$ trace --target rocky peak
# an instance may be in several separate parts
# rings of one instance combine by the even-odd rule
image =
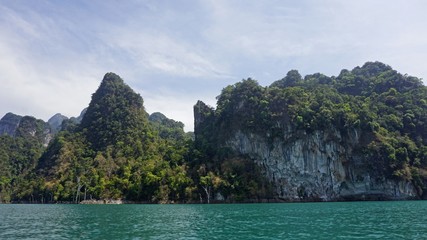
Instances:
[[[17,115],[9,112],[0,120],[0,135],[5,135],[14,136],[17,128],[18,128],[20,120],[21,120],[22,116]]]
[[[47,146],[52,139],[53,137],[53,133],[51,128],[49,124],[43,121],[44,120],[37,119],[31,116],[24,116],[20,121],[20,122],[15,134],[16,137],[31,138],[41,143],[45,146]]]
[[[183,130],[184,125],[182,122],[176,121],[172,119],[170,119],[163,114],[159,112],[155,112],[155,113],[150,114],[148,118],[151,123],[156,123],[164,125],[168,127],[171,127]]]
[[[141,132],[148,122],[147,115],[143,106],[143,100],[141,96],[133,91],[119,76],[113,73],[107,73],[104,77],[97,91],[92,95],[92,99],[81,121],[80,128],[85,130],[87,138],[93,145],[96,150],[104,150],[108,145],[113,145],[119,141],[124,141],[130,135]]]
[[[87,110],[87,108],[84,108],[81,112],[79,116],[76,118],[77,122],[77,123],[81,123],[82,120]]]
[[[159,112],[154,112],[156,113],[152,113],[149,117],[149,120],[152,122],[160,122],[160,123],[165,120],[168,119],[165,115]]]
[[[203,102],[199,100],[194,107],[194,126],[196,130],[205,120],[214,115],[214,109]]]
[[[14,137],[20,137],[28,139],[34,139],[39,142],[45,146],[47,146],[54,134],[50,125],[42,120],[35,118],[31,116],[21,116],[11,113],[7,113],[0,121],[0,135],[8,135]]]
[[[57,113],[48,120],[48,122],[52,129],[54,133],[60,132],[63,121],[68,119],[69,118],[59,113]]]

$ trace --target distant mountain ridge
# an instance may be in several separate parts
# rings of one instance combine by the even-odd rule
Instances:
[[[88,108],[83,109],[78,117],[73,117],[69,118],[61,113],[58,113],[52,116],[46,123],[50,125],[50,129],[46,128],[45,130],[53,136],[46,138],[50,140],[44,143],[46,147],[52,137],[62,130],[63,124],[65,122],[69,122],[73,124],[80,124]],[[22,116],[9,112],[3,116],[0,120],[0,136],[5,135],[9,136],[14,137],[22,119],[25,117],[35,118],[31,116]],[[183,123],[170,119],[161,113],[157,112],[150,114],[148,120],[153,123],[160,123],[161,125],[165,125],[173,126],[178,128],[184,128]],[[36,119],[44,123],[45,123],[42,119]]]
[[[18,128],[20,120],[22,119],[22,116],[17,115],[12,113],[8,113],[0,119],[0,135],[4,135],[5,134],[10,136],[14,136],[17,128]]]
[[[43,143],[46,147],[52,138],[61,130],[62,124],[65,120],[69,120],[69,118],[59,113],[58,113],[53,116],[46,122],[40,119],[37,119],[31,116],[23,116],[17,115],[13,113],[7,113],[0,121],[0,135],[7,135],[15,138],[17,131],[21,125],[25,124],[24,120],[28,122],[28,119],[33,119],[30,121],[36,121],[43,125],[44,130],[43,131],[46,136],[44,138]],[[79,118],[71,118],[71,121],[78,123]],[[36,131],[33,129],[26,129],[29,131],[28,133]]]
[[[65,116],[59,113],[57,113],[48,120],[48,122],[52,129],[55,133],[59,132],[61,130],[62,124],[64,120],[68,120],[68,117]]]

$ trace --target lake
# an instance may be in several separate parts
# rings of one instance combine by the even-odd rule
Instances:
[[[427,239],[427,201],[398,201],[394,202],[344,202],[322,203],[291,203],[257,204],[168,205],[25,205],[6,204],[0,205],[0,239]]]

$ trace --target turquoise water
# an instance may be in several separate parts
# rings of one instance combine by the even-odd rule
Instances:
[[[427,239],[427,201],[403,201],[399,202],[367,202],[256,204],[182,205],[0,205],[0,239]]]

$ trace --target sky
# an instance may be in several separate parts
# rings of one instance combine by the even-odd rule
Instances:
[[[143,97],[147,113],[161,112],[170,118],[184,123],[186,131],[193,131],[193,106],[199,99],[212,106],[216,106],[216,98],[224,87],[250,77],[265,86],[284,77],[289,70],[297,69],[303,76],[319,72],[329,76],[337,76],[342,69],[352,69],[369,61],[379,61],[389,65],[400,73],[427,79],[427,0],[366,0],[352,1],[330,0],[265,0],[261,1],[241,0],[164,0],[160,1],[80,0],[67,1],[53,0],[0,0],[0,117],[9,112],[37,117],[46,121],[57,112],[69,117],[77,116],[88,104],[106,72],[113,72],[122,77],[127,84]]]

